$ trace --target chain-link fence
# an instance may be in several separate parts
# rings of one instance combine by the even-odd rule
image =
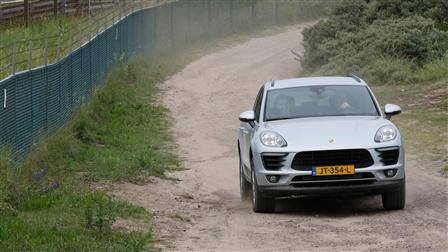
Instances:
[[[0,82],[0,147],[12,149],[19,156],[24,157],[38,139],[61,127],[73,118],[79,106],[86,103],[92,96],[96,88],[102,83],[109,72],[118,62],[135,54],[145,54],[149,57],[159,50],[171,47],[182,47],[197,42],[264,27],[301,21],[309,19],[322,12],[324,1],[319,2],[307,0],[282,1],[260,0],[184,0],[146,9],[143,4],[128,15],[119,9],[110,13],[111,17],[100,20],[93,20],[86,30],[76,31],[76,36],[88,36],[87,43],[82,40],[74,41],[75,34],[70,35],[68,46],[62,47],[56,38],[46,38],[41,47],[35,47],[36,41],[27,41],[26,46],[11,48],[11,61],[6,68],[11,74]],[[43,66],[37,66],[32,62],[40,62]],[[18,69],[27,69],[19,72]],[[40,61],[35,60],[39,57]]]

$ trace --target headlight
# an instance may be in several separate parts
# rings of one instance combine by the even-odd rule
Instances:
[[[270,131],[265,131],[267,132],[262,132],[260,136],[260,141],[261,139],[262,144],[268,147],[286,147],[287,145],[287,143],[282,136],[277,133]]]
[[[386,126],[382,126],[376,133],[374,138],[375,142],[383,142],[390,141],[395,139],[397,134],[396,129],[391,126],[387,125]]]

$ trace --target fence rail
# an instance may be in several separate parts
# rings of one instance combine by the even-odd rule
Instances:
[[[174,48],[182,48],[200,41],[215,39],[238,32],[244,32],[275,25],[307,20],[322,12],[322,2],[310,1],[274,1],[252,0],[186,0],[166,4],[150,8],[143,6],[135,7],[133,12],[127,13],[120,9],[112,10],[110,14],[113,18],[104,17],[104,20],[93,20],[92,25],[70,34],[68,45],[63,46],[59,43],[60,37],[45,38],[13,44],[7,57],[12,57],[12,63],[5,67],[11,70],[11,74],[0,82],[0,148],[9,148],[20,158],[25,157],[39,139],[45,137],[64,125],[75,116],[78,107],[87,102],[94,94],[95,90],[104,80],[111,69],[121,62],[136,54],[144,54],[150,57],[159,51]],[[44,64],[38,66],[33,63],[39,57]],[[25,65],[27,70],[17,71],[18,67]],[[84,36],[88,37],[87,42],[83,41]]]
[[[26,22],[38,17],[49,16],[55,16],[63,14],[74,13],[82,14],[112,8],[116,8],[118,5],[123,4],[123,0],[94,0],[90,1],[80,0],[15,0],[13,1],[0,1],[0,23],[9,22],[7,21],[22,19]],[[133,0],[128,3],[132,4]],[[28,18],[24,17],[28,14]]]

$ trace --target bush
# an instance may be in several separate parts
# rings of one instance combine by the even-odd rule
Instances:
[[[304,39],[305,55],[302,62],[306,70],[323,74],[333,74],[342,75],[350,73],[356,73],[367,79],[384,83],[394,83],[398,81],[408,82],[414,79],[413,72],[432,62],[441,60],[448,50],[448,32],[440,28],[446,20],[446,16],[439,18],[438,13],[446,8],[440,3],[432,5],[425,2],[410,0],[406,1],[402,0],[384,1],[380,0],[368,1],[358,0],[356,1],[342,1],[340,5],[334,9],[329,19],[320,22],[316,25],[304,31]]]

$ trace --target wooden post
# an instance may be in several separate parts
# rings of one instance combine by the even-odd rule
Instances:
[[[27,27],[28,27],[29,23],[30,15],[30,11],[29,0],[24,0],[24,20]]]

